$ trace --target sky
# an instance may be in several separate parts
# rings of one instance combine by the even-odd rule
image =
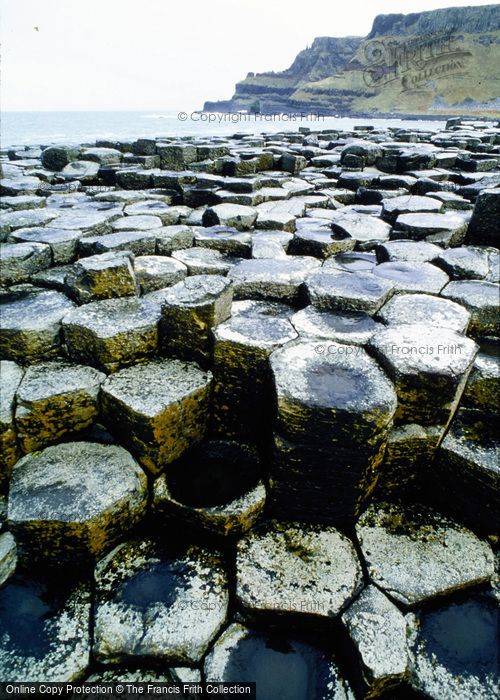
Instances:
[[[416,12],[450,6],[473,6],[489,4],[481,0],[350,0],[343,2],[332,0],[0,0],[1,75],[0,104],[4,111],[141,110],[155,111],[200,109],[205,100],[229,99],[234,91],[234,85],[250,71],[283,70],[291,64],[297,53],[319,36],[367,35],[376,14]]]

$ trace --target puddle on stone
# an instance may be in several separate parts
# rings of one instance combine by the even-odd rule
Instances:
[[[376,259],[375,255],[359,253],[340,253],[333,258],[340,268],[341,267],[347,271],[371,271],[376,264]]]
[[[166,476],[169,488],[173,496],[177,501],[193,507],[207,507],[228,504],[255,486],[260,477],[258,455],[253,449],[231,442],[211,441],[192,450],[179,460],[169,466]]]
[[[125,604],[143,608],[159,603],[169,606],[173,605],[178,596],[180,590],[185,587],[185,580],[187,572],[187,568],[159,562],[152,565],[147,569],[139,572],[123,583],[119,596],[120,600]]]
[[[307,375],[307,383],[308,395],[314,398],[314,403],[320,405],[342,407],[362,397],[367,391],[367,384],[366,379],[362,372],[349,368],[335,366],[331,363],[323,363],[309,368]]]
[[[376,330],[377,324],[370,316],[363,312],[351,312],[338,315],[329,313],[324,315],[322,321],[326,327],[330,328],[334,331],[341,332],[355,332]]]
[[[497,609],[484,601],[470,600],[460,604],[456,604],[429,614],[424,618],[419,636],[424,643],[426,656],[436,658],[438,664],[445,667],[454,675],[472,675],[480,677],[495,672],[498,659],[498,625],[500,620]]]
[[[50,650],[50,639],[47,633],[46,622],[57,613],[59,600],[57,595],[49,593],[47,586],[43,583],[21,575],[15,575],[0,590],[0,628],[8,634],[11,644],[19,655],[43,658]]]
[[[322,652],[308,645],[299,642],[289,641],[279,638],[268,638],[255,634],[251,634],[239,641],[231,651],[224,675],[225,682],[252,681],[256,682],[258,700],[316,700],[320,698],[330,697],[327,693],[329,674],[329,665]]]

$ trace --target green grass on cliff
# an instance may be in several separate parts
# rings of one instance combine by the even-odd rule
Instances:
[[[291,97],[294,103],[303,102],[311,107],[334,108],[342,109],[348,107],[352,112],[411,113],[418,114],[448,112],[452,106],[467,101],[487,102],[500,96],[500,31],[477,35],[460,35],[455,38],[456,51],[451,58],[443,57],[428,63],[429,77],[414,67],[394,80],[378,88],[368,87],[364,79],[364,68],[368,65],[364,52],[368,42],[363,42],[347,70],[338,75],[319,81],[299,85]],[[484,115],[489,113],[471,106],[470,113]],[[384,44],[392,40],[398,42],[398,37],[384,37]],[[407,90],[403,87],[402,79],[404,75],[408,76]],[[443,76],[434,68],[440,64]],[[491,112],[498,115],[498,110]]]

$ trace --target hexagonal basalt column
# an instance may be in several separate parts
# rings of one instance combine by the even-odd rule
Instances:
[[[63,562],[78,566],[100,556],[137,523],[144,514],[147,496],[147,477],[129,453],[119,446],[80,442],[74,442],[48,447],[40,453],[28,454],[16,464],[12,474],[8,506],[8,518],[24,559],[58,565]]]
[[[144,467],[154,475],[158,474],[165,465],[180,457],[185,450],[202,439],[208,423],[211,385],[211,373],[202,371],[197,365],[176,360],[164,359],[141,364],[124,369],[108,378],[102,388],[101,400],[103,417],[106,424],[133,452]]]
[[[238,543],[236,568],[237,572],[236,596],[243,609],[251,616],[265,615],[270,616],[294,615],[331,618],[339,614],[356,594],[362,585],[362,570],[353,545],[349,539],[333,528],[295,523],[272,521],[249,534]]]
[[[2,286],[13,285],[18,283],[27,282],[33,274],[50,267],[51,263],[51,252],[49,246],[41,243],[27,243],[5,244],[0,245],[0,283]]]
[[[410,423],[394,427],[389,435],[384,456],[384,460],[376,487],[376,494],[386,497],[408,497],[414,499],[417,493],[420,493],[429,482],[431,477],[431,467],[438,443],[442,435],[442,426],[422,426],[415,423]]]
[[[498,533],[498,513],[500,509],[500,479],[497,416],[470,409],[459,409],[437,453],[437,459],[433,468],[435,475],[433,482],[432,496],[441,507],[486,533]]]
[[[453,414],[459,401],[478,348],[473,341],[451,330],[432,327],[422,324],[407,325],[389,327],[376,333],[370,341],[370,345],[394,381],[398,398],[398,406],[395,418],[401,422],[413,422],[425,425],[446,425]]]
[[[295,303],[300,299],[302,286],[308,274],[313,270],[320,267],[321,263],[316,258],[304,256],[289,256],[285,258],[244,260],[233,267],[229,273],[229,278],[233,281],[235,299],[241,300],[248,299],[274,301],[289,303]]]
[[[271,507],[282,516],[331,522],[350,520],[358,514],[364,501],[375,485],[388,433],[396,407],[396,395],[390,382],[372,358],[360,347],[329,343],[326,356],[320,352],[325,346],[313,341],[296,341],[273,353],[271,362],[278,408],[277,431],[275,438],[275,455],[271,470]]]
[[[307,292],[311,304],[322,310],[342,312],[363,312],[372,315],[389,299],[393,292],[393,284],[389,281],[375,277],[372,273],[358,272],[345,272],[325,268],[308,276],[306,283]]]
[[[98,396],[101,383],[106,379],[104,374],[90,367],[75,365],[62,361],[55,361],[34,365],[28,368],[17,392],[16,421],[20,446],[25,453],[37,450],[69,433],[75,433],[90,426],[98,414]]]
[[[407,625],[403,613],[377,588],[370,584],[342,615],[342,621],[347,630],[359,657],[363,679],[369,691],[366,697],[377,697],[389,689],[397,687],[408,676],[408,656],[406,640]]]
[[[500,358],[496,353],[496,347],[493,347],[491,352],[479,352],[475,360],[464,394],[464,403],[472,407],[488,412],[496,412],[500,403]]]
[[[272,384],[270,374],[269,357],[272,352],[298,336],[290,322],[291,308],[280,304],[255,301],[234,302],[231,318],[214,329],[214,382],[213,429],[218,433],[243,440],[262,441],[268,438],[272,421]]]
[[[60,333],[62,319],[74,309],[75,305],[65,296],[59,292],[41,290],[34,287],[12,291],[1,297],[2,305],[0,316],[0,355],[5,359],[23,362],[29,362],[37,359],[53,357],[58,351],[61,343]]]
[[[490,581],[494,573],[494,557],[490,546],[461,525],[426,507],[382,503],[371,505],[359,520],[356,529],[361,548],[371,580],[392,598],[406,606],[414,606],[435,597]]]
[[[4,360],[0,361],[0,374],[2,385],[0,396],[0,492],[6,487],[12,467],[18,459],[20,455],[17,441],[14,421],[15,403],[15,394],[23,376],[23,370],[16,363]]]
[[[462,306],[449,300],[426,294],[399,294],[393,296],[378,312],[377,317],[388,325],[423,324],[440,328],[446,328],[461,333],[466,332],[470,319],[470,313]]]
[[[332,340],[336,342],[357,345],[365,345],[375,332],[381,328],[381,324],[377,323],[374,319],[364,312],[333,312],[321,311],[311,305],[295,313],[291,319],[291,323],[300,336],[325,340]]]
[[[449,281],[448,275],[437,267],[429,263],[403,262],[398,261],[394,262],[387,262],[377,265],[373,270],[373,275],[379,279],[383,279],[393,284],[395,294],[411,292],[417,292],[433,294],[438,294]]]
[[[202,531],[221,536],[240,536],[252,526],[263,510],[267,490],[260,479],[260,466],[257,452],[249,446],[228,441],[210,440],[185,453],[181,459],[170,465],[166,473],[159,477],[154,484],[153,511],[160,521],[173,520],[190,526],[198,532]]]
[[[500,288],[498,284],[490,282],[470,280],[452,281],[441,292],[442,296],[463,305],[471,314],[471,319],[469,331],[474,337],[488,336],[492,335],[498,337],[500,334],[500,324],[498,312],[498,307]]]
[[[337,665],[329,654],[316,647],[289,637],[273,634],[266,634],[251,630],[239,624],[232,624],[220,637],[206,658],[204,667],[206,679],[211,682],[255,682],[263,698],[286,698],[286,700],[304,700],[304,698],[333,698],[337,700],[351,700],[353,696],[348,684],[340,675]]]
[[[133,257],[131,253],[119,251],[101,254],[83,258],[73,265],[65,278],[68,294],[80,304],[111,298],[136,296],[139,290],[132,265]]]
[[[2,586],[15,572],[17,565],[17,546],[13,535],[9,532],[0,533],[0,586]]]
[[[498,694],[498,653],[499,641],[498,609],[483,597],[475,597],[461,602],[444,605],[437,609],[421,613],[417,618],[408,639],[410,656],[410,681],[412,686],[427,697],[446,700],[490,700]]]
[[[63,324],[64,335],[70,357],[77,361],[85,362],[108,371],[115,371],[120,367],[139,361],[154,353],[158,343],[158,324],[161,314],[159,305],[146,299],[125,298],[105,300],[88,304],[75,310],[66,317]]]
[[[377,364],[362,348],[332,342],[327,358],[312,340],[302,340],[291,343],[271,355],[271,362],[278,409],[277,428],[280,434],[290,439],[322,447],[354,445],[378,436],[389,427],[395,410],[396,396],[392,385]]]
[[[149,539],[144,541],[134,540],[120,546],[98,564],[96,570],[97,594],[95,612],[94,654],[100,662],[113,663],[133,659],[137,661],[147,659],[192,665],[200,661],[208,646],[223,624],[226,617],[229,598],[227,577],[221,556],[216,552],[195,546],[171,548]]]
[[[204,365],[209,364],[212,353],[211,329],[224,321],[230,316],[232,300],[232,286],[230,281],[223,277],[214,275],[197,275],[188,278],[170,288],[153,293],[147,297],[161,305],[160,344],[164,353],[172,357],[199,362]]]
[[[16,574],[0,590],[0,624],[2,631],[0,638],[0,682],[26,682],[27,677],[32,682],[66,682],[79,680],[85,672],[90,662],[90,631],[91,589],[88,583],[55,583],[40,577],[32,578]]]

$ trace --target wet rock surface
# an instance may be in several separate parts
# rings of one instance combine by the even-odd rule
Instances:
[[[100,555],[120,538],[143,516],[146,504],[147,488],[145,475],[127,451],[120,446],[78,442],[47,447],[41,452],[27,455],[16,464],[12,474],[8,506],[8,519],[18,543],[30,559],[55,562],[70,561],[77,565]]]
[[[76,433],[90,426],[99,414],[98,397],[101,384],[106,376],[93,368],[61,361],[54,361],[34,365],[28,368],[17,391],[15,419],[19,444],[24,453],[33,452],[51,443],[68,434]]]
[[[411,664],[411,683],[413,687],[438,700],[476,698],[485,700],[494,696],[498,685],[498,610],[484,598],[473,598],[464,602],[443,606],[434,611],[420,616],[415,630],[409,639]]]
[[[328,654],[313,646],[294,639],[286,638],[275,635],[265,635],[238,624],[233,624],[223,633],[207,657],[204,666],[206,678],[212,681],[255,681],[264,700],[279,697],[289,700],[298,700],[304,698],[324,698],[331,697],[337,700],[347,700],[353,697],[348,684],[341,676],[335,662]]]
[[[375,586],[369,585],[342,616],[342,621],[359,656],[363,670],[363,678],[370,691],[370,696],[378,696],[392,687],[395,687],[408,676],[407,624],[403,613]]]
[[[101,397],[103,417],[113,432],[127,444],[143,466],[154,474],[159,473],[165,465],[180,457],[185,450],[203,438],[208,423],[211,379],[211,373],[203,372],[197,365],[176,360],[165,359],[140,364],[122,370],[112,375],[103,384]]]
[[[143,359],[155,353],[158,343],[158,325],[160,318],[160,309],[158,305],[145,299],[133,299],[121,298],[88,303],[64,317],[63,330],[69,356],[74,360],[90,364],[106,371],[115,371],[121,367]]]
[[[452,120],[421,129],[375,122],[348,128],[202,137],[99,141],[81,146],[53,145],[1,150],[0,370],[2,383],[0,429],[0,681],[15,680],[257,680],[257,697],[297,699],[493,697],[492,602],[498,594],[491,549],[498,549],[498,307],[500,271],[498,245],[499,126],[495,122]]]
[[[95,608],[95,631],[94,650],[97,660],[114,663],[135,659],[154,659],[180,664],[193,664],[200,660],[209,644],[224,622],[227,612],[228,601],[227,578],[219,553],[195,546],[170,549],[155,541],[146,539],[123,544],[98,563],[96,570],[97,598]]]
[[[88,582],[56,585],[42,576],[33,578],[23,575],[16,575],[0,588],[0,618],[2,630],[0,637],[0,677],[3,682],[25,682],[28,678],[33,682],[60,682],[81,680],[90,661],[90,633],[91,589]]]
[[[264,528],[257,529],[239,542],[236,563],[237,578],[236,593],[239,604],[251,614],[265,613],[269,614],[335,617],[347,605],[361,587],[362,577],[361,568],[352,543],[344,536],[333,528],[282,522],[272,522]]]
[[[489,545],[465,528],[428,509],[384,503],[370,506],[360,519],[356,527],[361,549],[366,561],[370,578],[392,598],[406,606],[411,606],[452,591],[487,582],[493,577],[493,554]]]

